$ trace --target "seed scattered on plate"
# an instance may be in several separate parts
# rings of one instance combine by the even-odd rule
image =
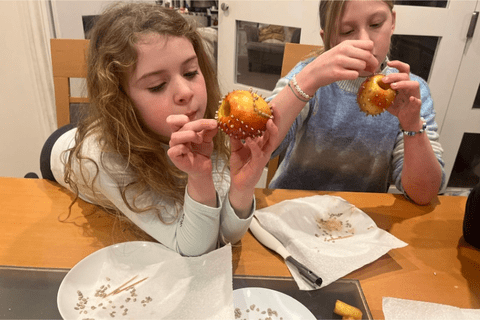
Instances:
[[[245,311],[247,314],[251,312],[253,312],[254,314],[250,314],[248,317],[254,319],[252,318],[258,319],[256,318],[257,316],[259,320],[283,320],[283,317],[278,317],[278,312],[269,308],[265,310],[261,309],[257,306],[255,304],[251,304]],[[239,319],[246,320],[246,318],[242,318],[243,313],[241,309],[236,307],[234,311],[235,319]],[[258,313],[258,315],[254,313]]]
[[[345,213],[341,212],[342,213],[329,213],[327,219],[320,218],[314,219],[316,220],[318,229],[321,231],[321,234],[315,232],[314,236],[318,238],[322,238],[326,242],[330,242],[335,243],[335,240],[345,239],[351,237],[355,234],[355,228],[352,227],[352,225],[348,219],[344,221],[338,219]]]
[[[80,312],[78,313],[87,315],[89,311],[94,312],[97,308],[101,308],[103,310],[111,311],[107,314],[111,317],[128,316],[128,309],[123,304],[118,307],[123,312],[118,314],[115,310],[117,307],[113,300],[105,300],[99,303],[95,306],[91,306],[87,309],[87,307],[90,297],[85,297],[83,293],[79,290],[77,290],[77,302],[73,309]],[[147,278],[139,281],[132,285],[121,289],[123,285],[108,294],[106,292],[111,287],[110,284],[103,284],[93,292],[94,299],[103,299],[107,296],[120,294],[123,292],[130,295],[123,301],[133,303],[138,303],[145,307],[153,300],[150,296],[137,300],[138,295],[136,289],[133,285],[141,282]],[[84,318],[81,320],[96,320],[93,318]],[[107,282],[111,281],[110,277],[105,279]]]

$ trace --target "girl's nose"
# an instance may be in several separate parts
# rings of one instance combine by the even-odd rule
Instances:
[[[367,30],[363,29],[360,29],[358,33],[358,39],[356,40],[371,40],[370,34],[369,34]]]
[[[176,83],[174,90],[174,100],[176,104],[181,105],[187,105],[191,100],[193,96],[193,91],[190,86],[190,84],[187,80],[182,78],[177,80]]]

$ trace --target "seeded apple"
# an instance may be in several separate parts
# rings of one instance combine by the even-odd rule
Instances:
[[[267,120],[273,117],[271,108],[265,100],[259,95],[251,90],[237,90],[231,92],[225,96],[220,105],[215,117],[219,124],[219,128],[231,137],[238,139],[244,139],[248,137],[254,137],[262,135],[266,128]]]
[[[381,74],[375,74],[364,81],[360,87],[357,96],[357,102],[359,106],[361,111],[369,115],[375,116],[380,114],[390,107],[393,103],[395,99],[396,95],[396,91],[391,88],[390,85],[383,82],[382,79],[385,76]]]

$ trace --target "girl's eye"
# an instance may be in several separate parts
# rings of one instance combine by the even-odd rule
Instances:
[[[158,92],[162,90],[165,84],[165,83],[166,82],[162,83],[159,85],[154,87],[148,88],[148,91],[153,92],[151,93],[155,93]]]
[[[383,22],[378,22],[380,23],[375,23],[370,25],[370,27],[374,28],[378,28],[382,26],[383,24]]]
[[[163,82],[157,86],[148,88],[146,89],[150,92],[155,93],[159,92],[165,88],[166,82]],[[196,70],[194,71],[188,72],[184,74],[184,77],[190,79],[191,79],[198,75],[200,71]]]
[[[341,32],[341,35],[348,35],[354,32],[352,31],[354,30],[347,30],[349,31]]]
[[[198,70],[196,70],[194,71],[185,73],[184,76],[187,78],[193,78],[197,75],[199,74]]]

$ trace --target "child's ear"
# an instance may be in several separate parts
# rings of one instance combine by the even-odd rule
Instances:
[[[396,21],[396,11],[394,10],[392,10],[392,29],[391,34],[393,35],[395,29]]]
[[[322,28],[320,31],[320,35],[323,42],[325,42],[324,39],[324,32]]]

